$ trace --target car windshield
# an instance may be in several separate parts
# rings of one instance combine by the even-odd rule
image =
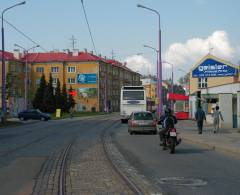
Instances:
[[[134,120],[153,120],[153,117],[151,113],[144,112],[142,113],[135,113],[134,116]]]

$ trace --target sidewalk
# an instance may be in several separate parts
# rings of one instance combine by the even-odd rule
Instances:
[[[215,134],[213,133],[212,128],[213,130],[213,125],[204,123],[203,133],[202,134],[198,134],[197,125],[196,126],[196,121],[188,120],[180,120],[182,121],[178,121],[177,128],[183,141],[189,142],[213,149],[220,152],[225,152],[233,154],[240,155],[240,130],[238,129],[220,129],[219,133]]]

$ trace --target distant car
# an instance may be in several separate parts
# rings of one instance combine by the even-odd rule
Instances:
[[[51,119],[50,115],[46,113],[44,113],[37,109],[32,109],[30,110],[25,110],[19,113],[18,114],[18,118],[23,121],[23,120],[27,120],[31,119],[36,120],[41,120],[46,121]]]
[[[141,111],[139,112],[132,112],[132,113],[129,118],[128,123],[128,131],[131,135],[132,134],[136,132],[148,132],[156,134],[157,132],[156,124],[157,122],[155,118],[151,112],[145,111]]]

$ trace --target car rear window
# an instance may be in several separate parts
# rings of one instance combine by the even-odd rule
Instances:
[[[151,113],[134,113],[134,120],[153,120],[153,117]]]

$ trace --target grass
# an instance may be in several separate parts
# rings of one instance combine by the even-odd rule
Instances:
[[[100,112],[74,112],[73,115],[73,117],[79,117],[90,116],[103,115],[106,113]],[[57,120],[66,118],[70,118],[70,113],[62,113],[61,117],[60,118],[56,117],[56,113],[52,113],[51,116],[52,120]]]

